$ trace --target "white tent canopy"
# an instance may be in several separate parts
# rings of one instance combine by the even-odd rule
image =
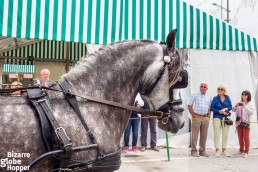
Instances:
[[[217,87],[220,85],[225,85],[228,90],[228,94],[230,97],[233,105],[234,105],[241,100],[241,94],[243,90],[250,90],[252,97],[252,101],[258,105],[257,98],[258,75],[257,66],[257,54],[247,53],[249,52],[233,51],[226,51],[204,50],[190,50],[189,58],[190,62],[190,67],[189,65],[190,73],[190,84],[187,91],[191,94],[199,90],[199,86],[201,81],[206,81],[209,83],[209,87],[208,92],[213,96],[217,96]],[[257,113],[257,108],[251,119],[251,131],[250,133],[251,147],[258,147],[258,136]],[[234,126],[230,126],[228,145],[228,147],[238,147],[238,141],[237,134]],[[210,123],[207,142],[207,147],[213,147],[213,139],[214,135],[212,123]],[[235,113],[232,113],[231,118],[235,121]]]

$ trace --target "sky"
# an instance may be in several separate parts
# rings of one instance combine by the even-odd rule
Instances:
[[[218,4],[218,5],[223,7],[226,8],[222,10],[222,18],[224,21],[227,17],[227,10],[226,12],[227,5],[227,1],[229,1],[229,11],[230,9],[229,17],[230,21],[231,19],[231,24],[241,30],[253,36],[258,38],[258,0],[183,0],[186,2],[201,10],[206,12],[218,18],[221,18],[221,8],[217,6],[211,5],[214,3]]]

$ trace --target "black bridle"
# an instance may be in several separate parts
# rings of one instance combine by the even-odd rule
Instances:
[[[170,111],[184,112],[184,108],[177,106],[182,104],[182,102],[181,95],[179,99],[175,100],[174,101],[173,93],[174,87],[170,87],[172,88],[169,88],[169,97],[170,97],[169,101],[156,110],[158,111],[171,114],[170,113]],[[153,90],[159,81],[162,77],[167,67],[169,72],[169,67],[168,67],[170,63],[165,61],[163,66],[159,71],[158,75],[154,83],[149,86],[146,90],[140,91],[140,94],[145,96],[150,94]],[[161,45],[163,50],[163,57],[167,56],[172,60],[170,61],[174,60],[175,54],[176,52],[168,49],[164,42],[160,42]],[[168,116],[161,118],[159,118],[163,124],[167,124],[168,120],[168,119],[170,116],[169,114]],[[175,107],[176,106],[178,107]]]

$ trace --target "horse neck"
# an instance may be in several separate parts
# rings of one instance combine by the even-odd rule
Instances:
[[[157,46],[148,47],[145,43],[141,43],[140,50],[138,46],[116,46],[106,47],[78,63],[75,68],[71,70],[68,74],[64,76],[72,86],[72,92],[83,96],[84,95],[92,96],[98,98],[118,102],[125,104],[133,105],[135,97],[138,91],[141,77],[149,66],[154,62],[155,58],[152,54],[157,54]],[[85,118],[88,122],[90,126],[89,126],[93,131],[94,135],[102,135],[98,138],[98,142],[103,149],[103,152],[111,152],[116,150],[119,146],[120,140],[128,121],[130,115],[130,111],[103,105],[96,103],[86,103],[83,108],[87,113],[87,118]],[[146,49],[149,51],[141,51]]]

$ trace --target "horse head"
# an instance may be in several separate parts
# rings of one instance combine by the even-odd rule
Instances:
[[[160,59],[162,65],[153,64],[147,69],[142,79],[142,83],[140,88],[140,92],[143,98],[147,101],[149,105],[151,110],[161,111],[164,113],[169,113],[168,117],[160,117],[158,121],[158,127],[165,131],[176,133],[184,126],[183,109],[181,106],[182,102],[180,96],[179,90],[176,88],[185,88],[187,85],[187,73],[182,73],[182,66],[183,68],[182,60],[179,53],[175,48],[175,44],[176,30],[172,30],[168,35],[166,40],[166,44],[161,44],[163,52],[163,58]],[[153,70],[159,66],[159,70]]]

